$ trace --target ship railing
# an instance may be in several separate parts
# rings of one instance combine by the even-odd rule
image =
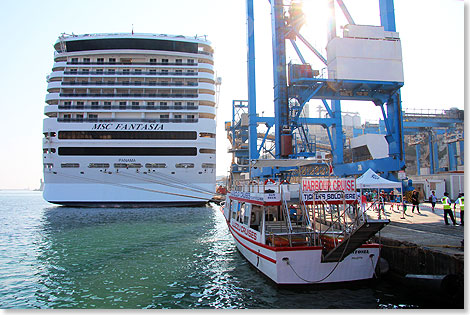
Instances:
[[[137,65],[154,65],[175,66],[197,66],[198,64],[199,63],[191,62],[182,62],[178,63],[164,62],[122,62],[114,61],[116,62],[109,61],[97,62],[69,61],[68,60],[67,65],[126,65],[130,66]]]
[[[111,75],[111,76],[115,75],[120,76],[120,75],[131,76],[137,75],[139,76],[144,75],[157,76],[155,75],[168,76],[197,76],[199,72],[156,72],[146,71],[136,72],[110,71],[106,71],[100,72],[102,71],[64,71],[64,75],[97,75],[104,76]]]
[[[60,93],[59,96],[62,97],[151,97],[174,98],[197,98],[199,94],[190,94],[174,93],[170,94],[166,93]]]
[[[127,86],[132,86],[130,87],[139,86],[198,86],[198,82],[184,82],[186,83],[180,82],[142,82],[136,81],[130,82],[132,81],[120,82],[83,82],[77,81],[79,82],[71,81],[72,82],[63,81],[60,86]]]
[[[132,109],[142,109],[165,110],[196,110],[200,107],[196,106],[190,106],[192,105],[187,106],[169,105],[165,106],[159,105],[130,106],[114,105],[58,105],[58,109],[79,110],[87,109],[96,110],[118,110],[123,108],[127,110]]]

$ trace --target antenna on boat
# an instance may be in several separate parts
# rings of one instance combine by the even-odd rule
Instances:
[[[133,36],[134,32],[134,28],[132,23],[132,32],[131,32]]]

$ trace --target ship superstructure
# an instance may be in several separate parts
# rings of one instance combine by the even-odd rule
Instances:
[[[210,199],[215,192],[216,140],[216,104],[213,62],[213,50],[206,38],[148,34],[88,34],[84,35],[61,35],[55,44],[53,72],[47,77],[48,83],[43,130],[44,198],[49,202],[67,205],[125,205],[140,206],[146,204],[200,204]]]

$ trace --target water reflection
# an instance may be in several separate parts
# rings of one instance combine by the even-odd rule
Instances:
[[[134,209],[104,208],[72,208],[52,206],[43,201],[40,194],[8,196],[0,194],[1,201],[4,206],[0,211],[0,218],[4,223],[0,227],[0,264],[0,307],[5,308],[234,308],[266,309],[275,308],[292,308],[396,308],[399,304],[393,295],[397,288],[387,288],[386,293],[380,292],[375,285],[361,284],[331,288],[307,287],[279,287],[261,274],[245,260],[237,250],[222,215],[217,207]],[[378,301],[387,295],[386,305]]]

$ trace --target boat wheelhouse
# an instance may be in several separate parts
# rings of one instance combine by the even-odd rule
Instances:
[[[211,199],[215,191],[216,144],[215,139],[216,93],[213,63],[213,49],[205,37],[191,37],[156,34],[118,34],[61,35],[55,44],[53,72],[46,78],[48,82],[43,129],[44,197],[49,202],[66,205],[94,206],[98,205],[131,206],[178,204],[183,205],[204,203]]]

